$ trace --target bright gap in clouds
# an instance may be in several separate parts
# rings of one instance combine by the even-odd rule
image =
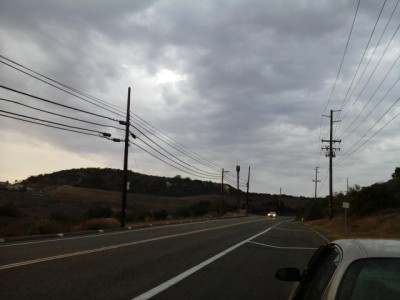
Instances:
[[[162,70],[156,74],[156,80],[158,84],[172,83],[176,83],[178,82],[187,80],[186,76],[175,72],[168,69],[164,69]]]

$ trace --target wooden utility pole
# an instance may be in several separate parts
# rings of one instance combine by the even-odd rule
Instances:
[[[320,180],[318,180],[318,172],[319,174],[318,169],[320,167],[317,167],[313,170],[317,171],[315,173],[315,180],[311,180],[314,182],[315,182],[315,199],[317,199],[317,183],[322,181]]]
[[[342,141],[340,140],[333,140],[333,123],[339,121],[333,121],[333,112],[337,112],[341,110],[331,110],[330,112],[330,116],[323,115],[323,116],[328,117],[330,117],[330,139],[328,140],[322,140],[322,142],[328,142],[330,146],[326,146],[323,148],[321,148],[326,150],[326,156],[329,157],[329,190],[330,200],[329,204],[330,214],[330,219],[332,219],[334,214],[333,211],[333,184],[332,177],[333,179],[332,172],[333,174],[332,165],[332,159],[336,156],[335,152],[336,150],[340,150],[340,148],[334,148],[333,145],[335,143],[339,143]]]
[[[221,193],[220,210],[220,216],[224,215],[223,214],[224,198],[224,174],[230,172],[228,171],[224,171],[224,168],[222,168],[222,178],[221,189]]]
[[[246,216],[248,215],[249,209],[249,201],[248,197],[249,191],[250,173],[250,167],[249,165],[248,178],[247,184],[246,199]]]
[[[128,163],[128,149],[129,145],[130,121],[130,95],[131,89],[129,86],[128,90],[127,109],[125,135],[125,140],[124,157],[124,161],[123,182],[122,202],[121,211],[121,227],[124,228],[125,226],[125,215],[126,205],[127,185]]]
[[[238,215],[240,211],[240,195],[239,184],[239,180],[240,166],[238,165],[236,166],[237,178],[237,211]]]

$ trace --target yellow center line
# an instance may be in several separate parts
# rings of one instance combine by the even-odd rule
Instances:
[[[191,231],[183,233],[171,235],[164,236],[138,241],[126,243],[119,244],[88,250],[75,252],[53,256],[41,258],[9,264],[0,266],[0,270],[4,270],[44,262],[50,261],[72,257],[112,250],[130,246],[152,242],[162,240],[195,234],[210,231],[232,227],[254,222],[263,221],[262,219],[260,220],[254,220],[248,221],[227,225],[209,228]]]

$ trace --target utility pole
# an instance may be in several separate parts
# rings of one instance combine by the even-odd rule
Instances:
[[[349,190],[349,178],[347,178],[347,187],[346,196],[348,194]]]
[[[224,168],[222,168],[222,176],[221,193],[220,210],[220,215],[221,217],[223,213],[224,197],[224,174],[230,172],[228,171],[224,171]]]
[[[239,184],[239,180],[240,166],[238,165],[236,166],[237,178],[237,212],[239,215],[240,209],[240,198],[239,200],[240,195]]]
[[[280,212],[281,202],[282,188],[280,188],[280,190],[278,202],[278,214]]]
[[[248,215],[249,209],[249,202],[248,198],[249,190],[250,174],[250,167],[249,165],[248,178],[247,184],[246,199],[246,216]]]
[[[320,180],[318,180],[318,172],[319,174],[318,169],[320,167],[317,167],[313,170],[317,171],[315,173],[315,180],[311,180],[314,182],[315,182],[315,199],[317,199],[317,183],[322,181]]]
[[[329,188],[330,200],[329,204],[330,212],[330,219],[334,218],[333,217],[333,197],[332,168],[332,159],[336,156],[335,152],[336,150],[340,150],[340,148],[335,148],[334,149],[333,144],[342,142],[340,141],[342,140],[333,140],[333,123],[336,122],[340,122],[338,121],[333,121],[333,112],[337,112],[341,110],[331,110],[330,112],[330,116],[323,115],[323,116],[328,117],[330,117],[330,139],[328,140],[322,140],[322,142],[328,142],[330,146],[326,146],[323,148],[321,148],[326,150],[326,157],[329,157]]]
[[[127,113],[125,125],[126,125],[125,134],[125,139],[124,160],[123,182],[122,202],[121,213],[121,227],[124,228],[125,226],[125,214],[126,204],[127,186],[128,164],[128,149],[129,145],[130,121],[130,95],[131,89],[129,86],[128,90],[127,109]],[[123,124],[123,121],[119,123]]]

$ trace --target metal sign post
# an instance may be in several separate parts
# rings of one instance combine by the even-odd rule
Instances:
[[[347,211],[349,208],[349,203],[347,202],[343,202],[343,207],[345,210],[345,231],[347,231]]]

